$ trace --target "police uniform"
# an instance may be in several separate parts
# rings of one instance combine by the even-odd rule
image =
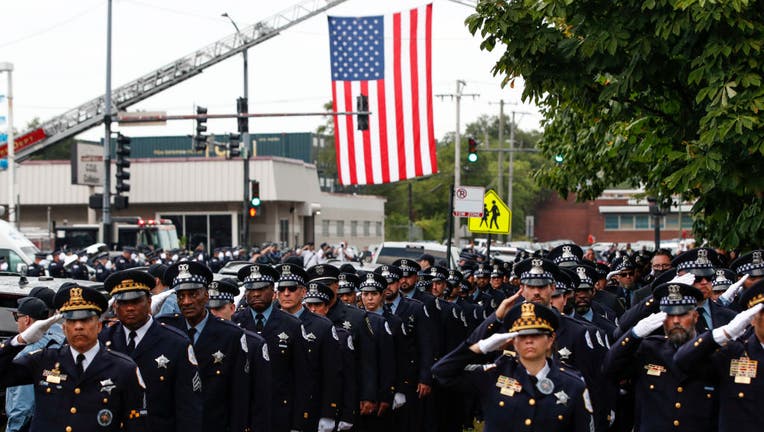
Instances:
[[[144,404],[144,384],[137,366],[131,359],[96,342],[95,346],[85,353],[78,353],[68,343],[59,348],[46,348],[29,353],[14,361],[14,356],[23,349],[23,345],[14,346],[10,343],[0,344],[0,387],[28,384],[34,384],[36,404],[30,428],[31,432],[45,432],[54,430],[75,431],[146,431],[146,410]],[[77,320],[99,315],[107,308],[107,299],[94,289],[80,287],[75,285],[58,291],[54,299],[55,306],[67,320]],[[75,360],[75,355],[86,359],[93,355],[89,361]]]
[[[473,389],[479,396],[485,420],[484,432],[509,431],[573,431],[578,432],[594,430],[591,404],[586,386],[579,376],[561,367],[552,359],[547,359],[545,367],[535,376],[530,375],[521,362],[513,353],[507,352],[492,363],[482,364],[484,357],[472,351],[469,344],[463,343],[455,350],[448,354],[433,367],[433,373],[436,379],[444,385]],[[530,303],[525,303],[512,308],[506,317],[511,330],[523,334],[553,333],[557,327],[559,320],[556,314],[547,307]]]
[[[605,375],[618,380],[630,379],[634,387],[635,399],[635,430],[654,431],[668,430],[687,431],[716,431],[715,407],[717,402],[716,392],[710,378],[708,365],[699,365],[699,374],[689,375],[678,368],[673,358],[678,348],[666,335],[652,335],[641,338],[631,331],[622,336],[612,347],[604,364]],[[674,315],[681,315],[694,310],[703,297],[701,292],[692,286],[676,283],[667,283],[657,287],[654,294],[661,311]]]
[[[589,309],[586,313],[580,314],[578,311],[574,312],[574,317],[592,324],[604,333],[607,337],[608,347],[610,342],[614,341],[613,337],[616,327],[616,319],[615,314],[612,310],[601,304],[595,303],[592,298],[590,302]],[[578,265],[570,268],[574,273],[572,274],[573,284],[573,291],[586,290],[594,290],[594,279],[596,276],[596,269],[583,264]]]
[[[27,276],[34,277],[45,276],[45,267],[39,263],[34,262],[28,266],[27,272]],[[45,260],[47,254],[45,253],[35,253],[35,259]]]
[[[252,432],[268,432],[272,430],[271,421],[272,389],[270,356],[265,339],[255,332],[243,329],[246,339],[247,362],[245,364],[245,371],[251,376],[249,398],[251,402],[249,408],[249,425]],[[221,307],[227,304],[233,304],[235,298],[239,293],[238,281],[232,278],[224,278],[217,281],[210,282],[208,291],[209,295],[208,308],[212,309]]]
[[[119,271],[129,269],[134,267],[138,264],[133,261],[131,256],[127,257],[120,255],[114,259],[114,267],[116,271]],[[123,253],[128,253],[132,254],[136,252],[135,248],[130,247],[126,247],[122,249]]]
[[[137,330],[143,334],[137,346],[130,336],[131,331],[120,322],[108,327],[104,327],[99,337],[100,341],[109,348],[127,355],[137,363],[146,384],[146,394],[147,408],[151,414],[147,421],[150,430],[155,432],[168,431],[201,431],[202,410],[201,383],[192,347],[187,335],[174,328],[158,322],[148,316],[146,322]],[[140,270],[127,270],[110,274],[103,286],[117,302],[134,300],[143,296],[148,297],[155,281],[152,276]]]
[[[712,282],[716,274],[716,268],[719,268],[721,264],[715,250],[708,248],[696,248],[683,253],[672,260],[672,266],[676,268],[678,274],[691,273],[697,277],[705,277],[708,281]],[[727,308],[712,300],[709,293],[703,293],[706,298],[697,309],[699,314],[698,322],[696,328],[699,334],[710,329],[717,328],[726,324],[736,316],[735,311]]]
[[[764,276],[764,250],[760,249],[757,249],[739,257],[730,264],[730,268],[739,278],[747,274],[749,277],[745,284],[750,286]],[[744,305],[738,301],[734,301],[729,307],[734,310],[739,312],[745,310]]]
[[[249,376],[246,370],[247,354],[246,338],[242,330],[234,324],[213,316],[208,311],[204,311],[204,318],[192,327],[183,315],[163,315],[156,318],[160,321],[172,326],[189,335],[193,347],[194,359],[198,366],[201,383],[194,383],[194,387],[201,385],[203,404],[202,430],[206,432],[219,431],[234,432],[248,429],[250,400],[242,395],[249,395]],[[170,266],[165,273],[165,279],[171,281],[170,288],[177,291],[207,289],[212,280],[212,274],[206,266],[195,262],[179,262]]]
[[[56,259],[56,256],[61,252],[56,250],[53,254],[54,258],[51,261],[48,266],[48,276],[55,278],[61,278],[65,277],[65,273],[63,263],[60,258]]]
[[[309,393],[299,386],[311,382],[312,378],[309,373],[305,332],[299,319],[279,309],[272,303],[269,317],[262,324],[261,329],[255,316],[259,314],[250,307],[234,314],[232,320],[245,329],[256,332],[266,340],[271,366],[272,389],[271,424],[274,431],[302,430],[307,423],[313,420],[308,411]],[[281,266],[278,271],[266,265],[256,264],[241,268],[238,277],[245,289],[262,289],[273,286],[276,281],[280,283],[295,282],[301,278],[304,282],[304,270],[288,265]]]
[[[95,274],[95,278],[97,282],[104,282],[108,276],[112,273],[112,270],[107,268],[104,264],[99,261],[104,258],[108,259],[108,252],[102,252],[95,257],[95,262],[94,266]]]

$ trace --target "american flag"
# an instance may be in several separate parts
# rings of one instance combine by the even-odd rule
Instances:
[[[343,17],[329,17],[329,27],[333,106],[333,112],[356,112],[356,96],[367,95],[370,113],[368,130],[358,130],[356,117],[347,115],[333,116],[339,180],[342,185],[387,183],[437,173],[437,165],[433,121],[432,76],[432,3],[425,6],[389,16]]]

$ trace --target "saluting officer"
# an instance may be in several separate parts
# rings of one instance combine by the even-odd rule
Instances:
[[[576,272],[571,276],[573,280],[573,304],[574,308],[573,315],[574,317],[590,323],[594,325],[606,335],[609,343],[613,341],[617,318],[614,311],[605,305],[593,301],[594,291],[594,278],[596,278],[596,269],[584,264],[580,264],[570,270]]]
[[[715,408],[717,399],[707,366],[699,366],[704,372],[688,376],[678,368],[673,358],[679,348],[694,338],[696,322],[698,318],[697,306],[703,299],[703,295],[697,288],[681,283],[666,283],[656,287],[653,295],[661,311],[644,318],[612,346],[604,364],[605,374],[617,380],[628,379],[634,384],[635,400],[635,430],[656,431],[664,430],[691,431],[717,431]],[[657,329],[662,329],[664,335],[650,335]]]
[[[293,265],[284,265],[275,269],[265,264],[256,264],[240,268],[238,275],[239,280],[243,282],[249,307],[234,314],[232,319],[242,327],[259,334],[266,340],[271,361],[272,379],[272,398],[271,419],[273,430],[279,432],[303,429],[309,419],[309,414],[307,409],[308,399],[311,395],[300,386],[311,382],[307,360],[307,352],[304,335],[304,329],[299,319],[274,306],[274,283],[278,282],[279,289],[293,289],[299,284],[304,285],[305,272]]]
[[[201,386],[203,401],[202,430],[206,432],[219,431],[233,432],[247,429],[249,422],[249,400],[241,395],[249,395],[249,377],[245,369],[247,357],[245,336],[240,328],[234,324],[213,316],[206,309],[209,298],[207,289],[213,278],[211,271],[205,265],[195,262],[179,262],[170,266],[165,272],[164,278],[168,286],[175,290],[182,315],[159,315],[157,319],[186,333],[193,346],[194,358],[188,359],[192,363],[197,363],[202,382],[194,382],[194,388]]]
[[[122,248],[122,254],[114,259],[114,266],[116,271],[119,271],[132,268],[138,265],[132,258],[132,256],[136,251],[136,249],[132,247],[127,246]]]
[[[46,432],[54,430],[75,431],[148,431],[145,423],[146,411],[144,404],[144,384],[138,367],[129,357],[107,348],[98,342],[98,334],[102,326],[98,318],[108,306],[104,295],[93,289],[74,285],[60,290],[55,295],[54,304],[61,314],[44,320],[37,321],[20,334],[11,338],[9,343],[0,344],[0,388],[26,384],[34,384],[36,404],[30,428],[31,432]],[[59,348],[45,348],[29,353],[14,361],[14,356],[28,344],[38,341],[52,325],[63,317],[65,320],[63,326],[68,342]]]
[[[747,308],[727,324],[699,335],[695,340],[681,347],[674,358],[679,368],[691,374],[702,373],[702,367],[710,362],[714,373],[713,378],[718,385],[719,399],[719,422],[718,427],[720,432],[751,432],[760,430],[764,420],[764,411],[761,397],[764,393],[764,377],[759,373],[758,365],[764,361],[764,313],[761,308],[764,304],[764,282],[760,281],[744,291],[739,300],[741,305]],[[754,328],[747,332],[750,325]]]
[[[243,329],[247,341],[248,367],[251,378],[249,397],[251,401],[249,418],[252,432],[271,432],[271,409],[272,401],[271,394],[272,390],[270,356],[265,339],[256,333],[248,330]],[[208,290],[209,296],[208,309],[214,316],[230,322],[236,310],[234,303],[235,297],[239,295],[240,291],[237,280],[232,278],[225,278],[211,282]]]
[[[438,381],[447,386],[459,386],[472,390],[479,396],[485,419],[484,432],[503,431],[594,431],[592,407],[586,386],[579,376],[563,368],[546,355],[552,350],[559,321],[558,315],[547,307],[528,302],[513,307],[505,316],[510,333],[498,333],[471,345],[465,342],[438,362],[433,368],[433,374]],[[514,345],[514,351],[505,351],[494,363],[483,364],[484,354],[496,351],[501,352],[511,341]]]
[[[760,249],[756,249],[734,260],[730,265],[730,269],[740,278],[738,282],[743,281],[742,286],[743,291],[749,288],[764,277],[764,250]],[[739,302],[732,296],[732,298],[724,299],[720,302],[723,306],[727,306],[738,312],[746,309],[745,306]],[[741,278],[746,277],[746,279]]]
[[[355,356],[355,349],[350,332],[343,328],[335,326],[340,342],[342,360],[341,361],[341,382],[330,384],[342,389],[342,399],[338,416],[337,430],[342,431],[351,429],[356,422],[356,417],[359,406]],[[329,304],[335,295],[327,285],[317,282],[309,282],[309,288],[304,299],[305,306],[314,314],[325,317],[329,309]]]
[[[45,276],[45,268],[42,264],[42,261],[46,259],[47,254],[43,252],[39,252],[34,254],[34,262],[28,266],[26,275],[33,277]]]
[[[104,345],[133,359],[139,367],[147,387],[146,391],[147,405],[150,415],[147,421],[150,430],[156,432],[170,431],[181,432],[201,431],[202,405],[200,378],[193,350],[187,335],[179,330],[153,320],[150,313],[150,291],[154,286],[154,277],[140,270],[124,270],[110,275],[103,285],[115,301],[113,307],[119,322],[102,330],[99,338]]]
[[[107,265],[109,262],[109,253],[104,251],[95,256],[94,263],[95,277],[97,282],[104,282],[108,276],[112,273],[112,269],[111,264]]]

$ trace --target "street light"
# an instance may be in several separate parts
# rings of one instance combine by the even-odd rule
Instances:
[[[240,131],[242,140],[243,178],[243,194],[242,217],[243,232],[241,244],[246,246],[248,241],[249,233],[249,222],[246,216],[248,211],[248,200],[249,170],[250,138],[248,127],[249,117],[245,117],[238,121],[246,125],[246,130]],[[248,107],[248,62],[247,49],[242,50],[243,66],[243,92],[244,106]],[[245,42],[245,38],[235,21],[225,12],[220,16],[228,19],[234,27],[243,45]],[[238,111],[238,103],[237,105],[237,113]]]
[[[8,222],[14,227],[16,223],[15,200],[15,192],[14,188],[15,178],[15,169],[14,165],[15,151],[13,124],[13,103],[12,80],[12,72],[14,68],[13,64],[9,62],[2,62],[0,65],[0,72],[7,72],[8,76],[8,87],[7,91],[8,109],[7,155],[8,177]]]

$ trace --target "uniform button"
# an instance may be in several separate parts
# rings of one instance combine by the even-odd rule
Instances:
[[[504,401],[500,401],[499,404],[500,407],[504,407],[505,406],[505,402]]]
[[[74,391],[75,394],[79,394],[81,393],[81,389],[79,388],[75,388]]]
[[[697,341],[693,343],[694,347],[698,347],[700,345],[699,341]]]
[[[738,392],[738,397],[741,398],[743,398],[745,396],[744,393],[745,392],[740,392],[739,394]]]
[[[557,417],[559,421],[562,421],[564,419],[563,415],[558,415],[558,417]]]
[[[679,426],[679,422],[678,420],[674,420],[673,423],[674,426],[677,427]]]
[[[624,342],[629,342],[629,338],[627,336],[624,340]]]
[[[104,398],[103,401],[104,404],[107,404],[108,402],[108,398]]]
[[[678,387],[677,390],[677,392],[682,393],[683,391],[683,387]]]
[[[535,399],[531,398],[529,401],[529,405],[532,406],[534,406],[536,403]]]
[[[46,393],[51,393],[51,389],[50,388],[46,388]]]
[[[706,399],[711,399],[712,397],[713,396],[709,393],[707,393],[706,397],[708,398]]]
[[[655,386],[652,384],[650,384],[649,389],[652,390],[653,390]]]
[[[698,338],[697,342],[702,343],[703,339],[702,338]]]
[[[677,402],[675,405],[675,408],[680,409],[681,407],[681,403]]]
[[[216,370],[216,375],[220,375],[221,374],[220,370]]]
[[[159,377],[160,381],[164,381],[165,380],[164,376],[161,376]]]
[[[70,410],[71,415],[72,414],[76,414],[77,412],[77,411],[76,407],[72,407]]]
[[[70,426],[66,426],[65,431],[68,432],[72,432],[72,427]]]
[[[283,403],[285,405],[288,403],[287,400],[284,400]]]
[[[526,426],[530,426],[532,424],[532,420],[530,418],[526,418],[528,419],[525,419],[524,423]]]

